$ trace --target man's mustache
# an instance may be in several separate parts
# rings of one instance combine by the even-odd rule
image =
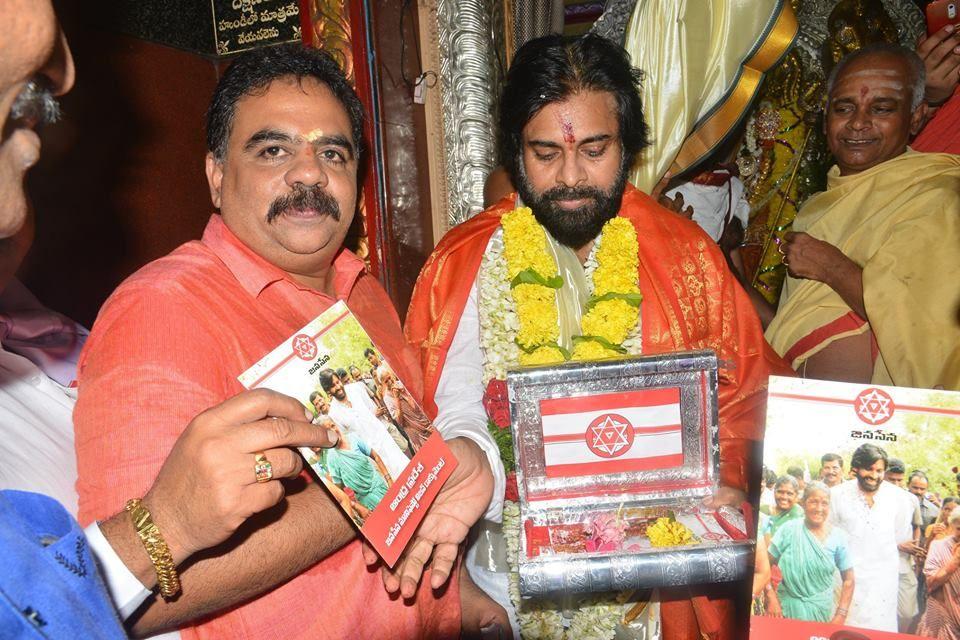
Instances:
[[[297,187],[290,193],[279,197],[273,201],[267,215],[266,222],[271,223],[282,213],[287,210],[302,211],[311,210],[315,211],[321,216],[329,216],[336,221],[340,221],[340,210],[338,202],[320,186],[311,187]]]
[[[597,200],[604,195],[598,188],[584,186],[580,187],[566,187],[558,186],[545,191],[541,196],[541,200],[554,202],[587,199]]]
[[[48,82],[42,77],[35,77],[28,82],[19,93],[11,107],[10,115],[13,121],[20,121],[31,127],[38,125],[51,124],[58,121],[61,115],[60,105],[54,96]]]

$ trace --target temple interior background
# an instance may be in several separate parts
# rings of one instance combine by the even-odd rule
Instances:
[[[64,119],[44,132],[44,155],[29,184],[39,223],[35,243],[21,274],[27,285],[47,304],[89,326],[109,293],[137,268],[200,235],[211,209],[203,168],[205,149],[205,109],[219,76],[238,50],[298,39],[334,52],[351,75],[372,118],[366,127],[369,146],[363,181],[363,200],[351,242],[385,286],[401,313],[406,309],[418,271],[445,230],[483,208],[483,182],[498,163],[495,136],[498,91],[512,52],[527,39],[553,32],[575,35],[591,30],[621,41],[636,0],[585,2],[550,0],[339,0],[261,1],[261,11],[273,8],[272,27],[250,30],[231,20],[231,2],[123,0],[108,8],[64,1],[55,3],[80,71],[75,89],[63,99]],[[828,161],[819,122],[825,73],[841,54],[877,40],[915,42],[923,29],[922,0],[789,0],[800,25],[792,50],[769,73],[739,124],[701,165],[736,159],[747,188],[752,217],[745,241],[756,288],[774,301],[784,272],[769,239],[785,231],[802,200],[821,188]]]

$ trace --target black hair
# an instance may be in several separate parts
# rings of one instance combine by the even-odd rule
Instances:
[[[333,387],[333,377],[339,377],[333,369],[327,368],[320,371],[318,375],[319,381],[322,388],[327,394],[330,394]]]
[[[336,371],[337,376],[343,381],[347,379],[347,373],[346,369],[342,368],[337,368]]]
[[[639,153],[647,146],[648,129],[643,117],[642,103],[639,90],[643,73],[631,66],[629,55],[622,47],[603,37],[589,34],[575,39],[566,39],[558,35],[550,35],[528,41],[517,51],[507,75],[500,106],[500,143],[501,159],[515,186],[520,181],[519,166],[522,149],[522,131],[531,118],[546,105],[562,101],[581,91],[609,92],[616,101],[624,167],[630,168]]]
[[[866,443],[857,448],[853,454],[851,460],[851,468],[858,469],[866,469],[874,465],[877,461],[882,459],[884,462],[885,470],[888,466],[888,455],[884,449],[876,445],[870,443]]]
[[[905,473],[906,471],[905,463],[901,460],[897,458],[888,458],[886,465],[886,472],[899,473]]]
[[[788,474],[780,476],[776,481],[774,485],[775,490],[781,486],[786,485],[790,485],[795,492],[799,494],[799,483],[797,477],[792,475],[788,473]]]
[[[371,348],[369,347],[364,350],[364,357],[368,357],[371,355],[376,355],[376,352]]]
[[[771,486],[775,483],[777,478],[776,473],[772,470],[764,466],[763,471],[763,480],[765,485]]]
[[[320,391],[313,391],[309,396],[309,400],[312,405],[318,397],[323,397],[323,396]]]
[[[300,83],[305,78],[313,78],[326,86],[343,106],[350,120],[355,156],[359,159],[363,152],[363,136],[364,110],[359,98],[338,64],[331,55],[324,51],[299,44],[288,44],[252,50],[239,55],[224,73],[217,85],[207,115],[207,148],[218,161],[224,159],[238,101],[245,96],[265,92],[271,83],[280,78],[295,77]]]
[[[839,454],[833,453],[825,453],[821,458],[821,466],[829,462],[834,461],[838,462],[841,469],[843,468],[843,458]]]
[[[925,472],[921,470],[915,470],[909,475],[908,484],[913,478],[918,477],[922,478],[929,482],[929,480]]]
[[[803,470],[798,466],[793,466],[786,469],[786,474],[794,477],[798,479],[798,480],[802,480],[804,476]]]

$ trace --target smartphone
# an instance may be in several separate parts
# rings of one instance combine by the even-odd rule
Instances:
[[[926,10],[926,15],[927,31],[928,35],[932,35],[949,24],[960,25],[960,0],[935,0],[927,5]]]

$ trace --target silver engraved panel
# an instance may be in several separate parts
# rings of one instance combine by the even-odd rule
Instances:
[[[657,505],[687,509],[715,490],[719,475],[717,395],[717,358],[711,350],[586,363],[572,363],[551,367],[524,368],[508,372],[507,378],[521,508],[521,521],[532,520],[537,526],[581,522],[585,515],[599,510]],[[681,439],[684,462],[679,468],[588,476],[546,477],[540,404],[543,399],[579,397],[665,387],[680,388]],[[732,581],[749,573],[754,541],[703,543],[688,547],[613,554],[547,555],[527,558],[526,537],[521,535],[519,555],[520,592],[526,598],[555,593],[580,593]],[[662,486],[668,482],[678,487],[668,490],[646,490],[645,486]]]

